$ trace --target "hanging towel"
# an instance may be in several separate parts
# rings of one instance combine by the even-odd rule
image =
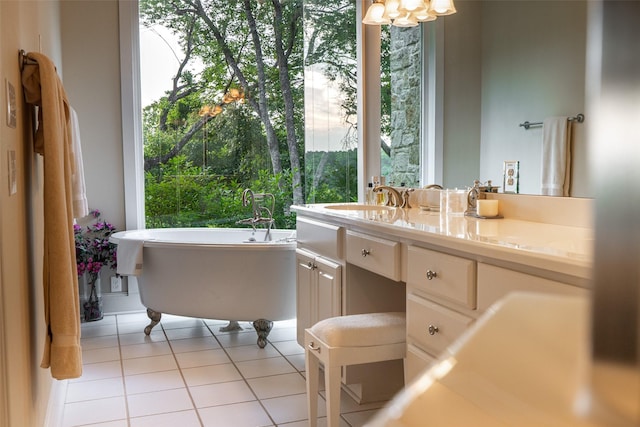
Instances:
[[[71,132],[73,156],[75,165],[72,182],[73,198],[73,210],[74,218],[83,218],[89,214],[88,201],[86,195],[86,190],[82,155],[80,135],[79,125],[76,111],[70,106],[71,118]]]
[[[119,238],[117,244],[117,273],[121,275],[130,275],[137,276],[142,272],[143,252],[144,240],[136,239]]]
[[[542,170],[542,186],[541,191],[543,195],[560,196],[569,196],[571,176],[571,123],[567,116],[544,118],[543,125]]]
[[[82,356],[80,342],[80,318],[77,270],[73,229],[72,182],[74,163],[71,136],[70,111],[65,91],[52,61],[43,54],[32,52],[27,55],[38,64],[26,64],[22,72],[22,81],[26,102],[38,106],[38,126],[35,138],[35,151],[43,156],[44,255],[43,270],[44,314],[47,330],[41,368],[50,368],[51,375],[58,380],[76,378],[82,375]]]

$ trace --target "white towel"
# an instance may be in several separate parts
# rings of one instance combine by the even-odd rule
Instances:
[[[89,214],[88,201],[86,195],[86,191],[81,144],[79,126],[77,115],[74,109],[70,107],[71,138],[74,163],[74,167],[72,177],[72,194],[73,212],[74,218],[83,218]]]
[[[543,195],[560,196],[569,196],[571,176],[571,123],[566,116],[546,118],[543,122],[542,174],[542,186],[541,191]]]
[[[136,276],[141,274],[143,263],[143,252],[144,240],[136,239],[119,238],[117,244],[117,273],[121,275],[129,275]]]

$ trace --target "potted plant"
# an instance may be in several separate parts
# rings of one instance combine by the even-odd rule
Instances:
[[[106,221],[99,219],[101,214],[99,210],[92,210],[89,215],[93,222],[85,227],[74,223],[74,231],[76,254],[77,271],[80,283],[84,283],[84,290],[85,300],[82,304],[83,317],[85,321],[95,321],[103,318],[102,301],[100,286],[100,271],[106,266],[115,270],[117,265],[116,249],[117,245],[109,242],[109,238],[116,230],[114,226]]]

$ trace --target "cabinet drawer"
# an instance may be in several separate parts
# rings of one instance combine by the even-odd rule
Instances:
[[[437,356],[443,351],[456,339],[461,335],[472,321],[472,319],[455,312],[432,302],[411,294],[410,293],[407,297],[407,326],[408,344],[413,344],[427,352]]]
[[[296,239],[299,246],[309,248],[322,255],[329,258],[338,259],[343,259],[343,244],[344,228],[339,226],[318,222],[304,218],[298,217],[296,225]]]
[[[400,243],[350,231],[347,231],[346,242],[346,258],[347,262],[396,281],[401,280],[400,269]]]
[[[491,305],[512,292],[517,291],[566,295],[588,295],[589,291],[586,289],[520,272],[515,271],[482,263],[478,263],[478,309],[481,311],[488,309]]]
[[[416,378],[435,362],[436,358],[413,345],[409,344],[407,347],[407,351],[405,361],[405,384],[408,384]]]
[[[475,261],[422,248],[410,246],[408,250],[407,284],[412,288],[439,296],[464,305],[473,310],[476,306],[476,265]]]

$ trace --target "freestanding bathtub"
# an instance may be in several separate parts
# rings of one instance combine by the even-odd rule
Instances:
[[[125,246],[137,245],[142,255],[141,273],[137,275],[141,300],[152,322],[144,329],[147,335],[160,320],[162,313],[201,318],[226,320],[230,322],[226,329],[236,329],[239,321],[252,321],[258,335],[258,344],[262,349],[266,344],[266,338],[272,327],[272,321],[291,319],[296,316],[295,265],[295,230],[270,230],[270,240],[265,241],[266,230],[209,228],[172,228],[123,231],[112,235],[112,242]]]

